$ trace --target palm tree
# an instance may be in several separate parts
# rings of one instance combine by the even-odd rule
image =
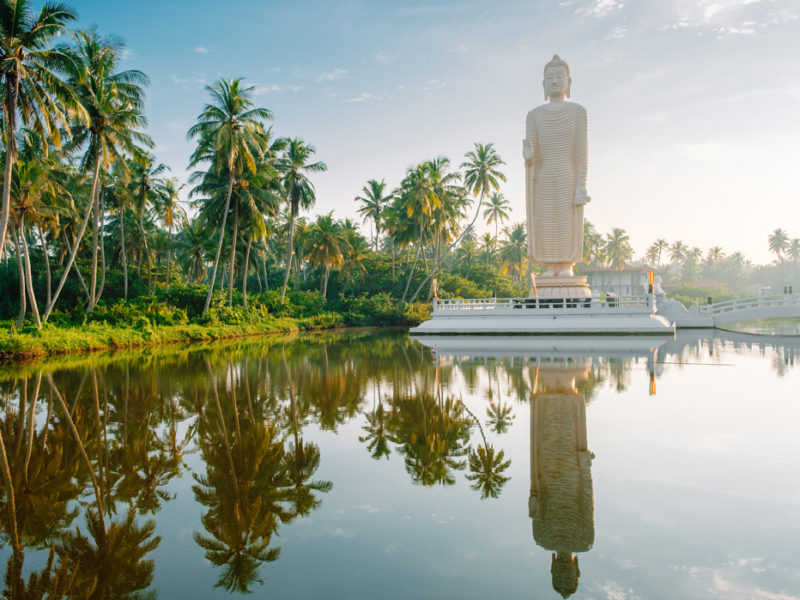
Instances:
[[[481,238],[481,243],[480,247],[485,256],[486,262],[486,267],[489,267],[490,260],[494,257],[496,250],[496,237],[491,236],[489,232],[483,234]]]
[[[43,321],[47,319],[55,304],[73,263],[90,217],[94,215],[93,230],[98,231],[99,212],[98,195],[101,170],[106,171],[111,164],[122,160],[123,152],[141,160],[142,154],[137,145],[152,146],[152,140],[140,130],[147,124],[142,111],[144,94],[142,87],[149,82],[145,74],[137,70],[115,71],[125,44],[113,37],[100,38],[95,30],[74,32],[74,47],[67,50],[71,58],[68,68],[69,80],[81,107],[88,115],[88,125],[80,123],[72,126],[72,139],[66,149],[85,148],[79,164],[84,172],[92,171],[91,189],[85,215],[78,232],[66,266],[55,293],[44,314]],[[94,241],[89,311],[100,297],[95,287],[97,266],[97,235]]]
[[[499,189],[500,181],[506,181],[506,177],[499,169],[500,165],[505,164],[495,150],[492,143],[485,144],[475,143],[472,151],[467,152],[465,156],[467,160],[460,165],[464,170],[464,182],[466,190],[479,199],[475,215],[469,224],[441,255],[426,278],[422,282],[411,299],[412,303],[424,285],[435,273],[439,265],[449,253],[460,241],[466,231],[473,227],[479,215],[485,196],[490,193]]]
[[[653,247],[657,249],[657,256],[656,265],[660,266],[661,257],[663,252],[669,248],[668,242],[664,238],[659,238],[654,242]]]
[[[722,260],[725,256],[725,254],[721,247],[715,246],[708,250],[707,255],[707,261],[712,265],[718,265]]]
[[[326,299],[328,279],[331,267],[340,267],[344,262],[343,248],[345,242],[340,225],[333,220],[332,213],[325,215],[320,215],[308,230],[308,257],[312,263],[324,266],[325,270],[321,286],[322,299]]]
[[[614,227],[609,235],[607,233],[606,240],[605,250],[608,261],[611,267],[617,270],[622,270],[625,266],[633,257],[633,250],[629,242],[629,236],[623,229]]]
[[[165,289],[169,291],[170,273],[171,253],[173,237],[173,229],[176,223],[185,223],[187,216],[185,210],[181,204],[179,193],[183,189],[184,185],[178,183],[178,179],[173,177],[164,181],[163,186],[163,193],[160,198],[157,208],[163,222],[168,227],[168,244],[166,262],[166,276]]]
[[[788,245],[787,253],[788,257],[792,260],[794,268],[794,278],[796,282],[798,278],[798,262],[800,259],[800,238],[793,238]]]
[[[132,174],[130,184],[132,196],[135,202],[135,210],[138,220],[139,228],[148,270],[148,288],[151,293],[153,289],[152,270],[152,260],[146,232],[144,220],[149,206],[155,207],[158,213],[158,205],[163,202],[165,193],[165,180],[161,177],[169,168],[162,163],[156,164],[154,155],[146,154],[139,163],[133,162],[132,167]]]
[[[289,228],[286,252],[286,270],[281,295],[281,301],[285,296],[292,262],[295,224],[300,208],[309,209],[315,203],[315,190],[307,175],[327,171],[327,165],[323,162],[308,163],[316,151],[313,146],[307,144],[299,138],[294,138],[289,140],[285,153],[277,163],[279,171],[283,173],[283,182],[285,197],[289,207]]]
[[[372,178],[362,189],[362,195],[355,198],[356,201],[363,203],[363,206],[358,209],[358,213],[362,216],[364,220],[371,219],[375,229],[374,246],[376,253],[378,250],[378,245],[380,237],[380,233],[383,226],[383,212],[390,202],[392,198],[391,194],[384,194],[386,184],[383,179],[379,182]]]
[[[670,256],[671,262],[677,264],[682,263],[685,259],[688,248],[682,241],[678,240],[673,243],[669,248],[670,252]]]
[[[264,123],[272,118],[271,112],[265,108],[255,108],[251,99],[254,92],[254,86],[243,87],[242,78],[229,80],[221,79],[205,89],[212,97],[212,102],[206,105],[186,136],[198,139],[198,146],[190,159],[190,167],[206,162],[211,162],[211,170],[217,174],[225,173],[229,177],[216,254],[203,314],[209,310],[216,279],[234,183],[237,175],[245,169],[255,173],[258,154],[263,153],[264,135]]]
[[[593,224],[589,220],[584,220],[583,253],[582,259],[585,264],[590,265],[594,263],[603,263],[603,251],[604,243],[603,236],[598,232]]]
[[[0,80],[3,86],[1,98],[6,149],[0,218],[0,255],[5,247],[10,207],[11,169],[17,158],[17,118],[60,145],[59,127],[64,127],[69,134],[68,122],[64,105],[68,105],[78,118],[85,119],[85,111],[73,105],[73,90],[58,76],[70,60],[62,48],[51,48],[51,42],[64,31],[66,23],[77,18],[77,14],[65,3],[46,3],[37,17],[34,13],[29,0],[0,0]]]
[[[509,217],[510,204],[506,198],[501,194],[494,192],[489,199],[489,205],[484,211],[483,215],[487,220],[487,224],[495,223],[495,244],[498,236],[499,226],[500,222],[505,222]]]
[[[527,267],[527,237],[525,223],[518,223],[513,225],[510,229],[503,229],[507,234],[507,240],[501,245],[500,252],[500,257],[506,273],[510,271],[512,275],[516,280],[521,282],[525,274]]]
[[[790,239],[786,231],[780,228],[776,228],[768,237],[769,248],[776,256],[779,262],[782,263],[784,255],[788,249],[790,243]]]

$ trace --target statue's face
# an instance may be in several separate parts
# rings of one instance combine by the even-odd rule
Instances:
[[[546,97],[562,98],[566,96],[570,81],[565,67],[560,66],[548,67],[545,71],[543,84]]]

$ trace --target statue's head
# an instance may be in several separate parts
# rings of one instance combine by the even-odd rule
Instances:
[[[571,80],[569,66],[566,62],[557,55],[554,55],[552,59],[545,65],[544,70],[543,86],[544,90],[545,100],[553,97],[562,99],[570,97],[570,92]]]
[[[552,553],[551,572],[553,589],[558,592],[562,597],[566,599],[577,591],[580,573],[577,557],[568,552]]]

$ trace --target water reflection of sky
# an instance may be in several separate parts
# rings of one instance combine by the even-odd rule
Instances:
[[[800,567],[793,551],[800,534],[800,486],[797,481],[800,414],[797,392],[800,376],[794,367],[795,343],[719,334],[717,338],[681,333],[677,340],[658,340],[656,352],[640,339],[558,343],[549,348],[533,337],[499,341],[476,338],[454,342],[423,339],[436,353],[400,334],[327,337],[302,352],[257,342],[212,354],[223,402],[230,400],[230,381],[220,378],[228,366],[261,359],[274,366],[285,355],[299,393],[312,406],[301,436],[318,445],[322,460],[312,479],[334,482],[318,508],[281,526],[271,543],[283,547],[278,561],[261,564],[254,593],[283,598],[443,598],[528,597],[557,598],[551,577],[552,551],[536,544],[529,504],[531,493],[531,387],[537,382],[536,402],[556,402],[554,395],[585,397],[585,437],[590,453],[593,547],[577,551],[580,574],[576,598],[744,598],[787,599],[800,597]],[[470,426],[468,448],[490,445],[511,460],[497,498],[483,499],[466,478],[470,468],[450,469],[454,485],[415,485],[399,443],[389,443],[389,456],[371,458],[365,428],[379,403],[377,375],[383,404],[390,410],[394,380],[413,399],[427,393],[462,400]],[[159,546],[147,556],[155,561],[153,586],[160,596],[224,597],[230,594],[216,586],[220,574],[192,537],[205,529],[201,517],[207,510],[197,502],[192,487],[206,469],[195,439],[184,457],[185,467],[165,488],[172,496],[155,515]],[[174,394],[189,393],[189,377],[201,382],[208,373],[191,370],[199,361],[184,357],[174,363],[168,354],[147,359],[132,355],[140,401],[165,368],[176,381]],[[358,411],[321,426],[312,395],[329,393],[303,385],[323,371],[326,385],[356,389]],[[494,432],[487,410],[490,399],[509,406],[514,417],[505,433]],[[556,390],[563,382],[563,371],[584,369],[573,391]],[[118,363],[104,368],[110,391],[121,387]],[[56,371],[53,378],[63,386],[81,381],[81,367],[68,374]],[[25,570],[43,567],[43,555],[29,549]],[[3,390],[10,396],[22,380],[0,374]],[[571,481],[557,481],[559,473],[572,467],[565,463],[545,484],[565,490]],[[553,441],[552,423],[546,418],[533,434]],[[256,388],[280,390],[253,374],[253,395],[258,403]],[[190,413],[177,429],[182,436],[199,417]],[[6,526],[0,564],[5,565],[10,552]],[[265,368],[263,372],[278,378],[281,369]],[[557,516],[551,522],[551,534],[560,527]],[[286,393],[278,393],[280,404],[287,406]],[[655,395],[650,395],[651,372],[655,380]],[[414,404],[396,404],[413,413]],[[73,523],[85,530],[82,516]],[[91,487],[82,498],[91,503]],[[468,463],[468,453],[455,458]]]

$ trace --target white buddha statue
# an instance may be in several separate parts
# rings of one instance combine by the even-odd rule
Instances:
[[[545,67],[543,85],[547,103],[528,112],[523,147],[526,175],[526,197],[529,261],[545,266],[545,271],[540,279],[542,286],[548,289],[547,294],[555,296],[577,296],[590,295],[584,279],[573,277],[572,266],[581,260],[583,251],[583,206],[590,200],[586,189],[587,167],[587,111],[580,105],[566,100],[570,94],[571,77],[568,64],[556,55],[552,59]],[[562,288],[562,294],[555,290]]]

